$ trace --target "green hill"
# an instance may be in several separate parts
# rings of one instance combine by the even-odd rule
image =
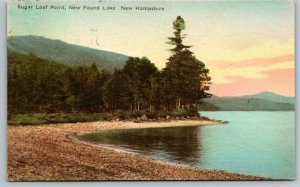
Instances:
[[[287,97],[283,96],[270,92],[264,92],[253,95],[251,95],[236,97],[214,97],[207,99],[204,100],[204,103],[209,106],[213,106],[213,108],[210,107],[202,109],[205,111],[213,111],[217,108],[222,111],[279,111],[294,110],[295,108],[295,98],[293,97]]]
[[[112,52],[94,49],[86,47],[75,45],[69,44],[65,42],[58,40],[54,40],[38,36],[12,36],[8,37],[7,44],[8,50],[14,51],[23,54],[27,54],[31,53],[40,58],[51,60],[67,65],[72,66],[86,65],[89,66],[94,63],[101,69],[112,70],[116,68],[122,68],[126,61],[128,57],[124,55]]]
[[[250,95],[241,97],[244,98],[253,98],[262,99],[264,100],[277,102],[282,103],[288,103],[293,104],[295,103],[295,99],[294,97],[290,97],[282,96],[281,95],[270,92],[262,92],[255,95]]]
[[[219,111],[220,109],[219,107],[211,103],[205,101],[203,102],[198,106],[198,110],[201,111]]]

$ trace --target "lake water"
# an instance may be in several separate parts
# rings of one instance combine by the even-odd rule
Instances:
[[[110,144],[132,152],[143,154],[163,160],[201,168],[216,169],[239,173],[270,177],[274,179],[293,179],[295,176],[295,112],[229,112],[201,112],[201,115],[214,119],[219,119],[229,121],[229,124],[194,127],[181,127],[142,129],[136,129],[122,130],[90,134],[80,138],[104,144]]]

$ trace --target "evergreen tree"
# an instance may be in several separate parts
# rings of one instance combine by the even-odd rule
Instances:
[[[172,109],[176,108],[178,110],[182,108],[191,109],[196,108],[201,99],[211,95],[205,92],[209,90],[210,82],[210,77],[208,76],[209,70],[205,68],[205,65],[197,59],[189,49],[192,46],[187,46],[183,44],[183,40],[184,36],[182,32],[185,28],[185,20],[181,17],[179,15],[173,23],[174,37],[169,37],[169,42],[167,43],[175,46],[171,50],[173,54],[168,60],[166,67],[163,71],[164,79],[164,91],[167,96],[166,97],[167,109]]]
[[[17,54],[17,53],[9,51],[8,54],[8,108],[9,112],[33,112],[31,111],[40,112],[49,112],[59,110],[62,105],[63,101],[63,93],[61,88],[63,83],[62,78],[63,71],[65,70],[65,66],[51,62],[38,58],[32,54],[26,55]]]
[[[132,102],[132,96],[131,96],[128,84],[127,76],[125,76],[124,72],[121,70],[116,69],[113,74],[109,80],[105,82],[103,90],[103,98],[105,106],[105,108],[111,111],[119,109],[124,109],[128,110],[129,109]]]
[[[132,97],[133,101],[131,108],[130,106],[131,109],[139,110],[143,108],[146,109],[149,107],[150,110],[151,84],[151,78],[154,74],[158,72],[158,70],[153,63],[149,62],[151,61],[145,57],[141,58],[134,57],[129,57],[123,69],[124,74],[128,83],[130,94],[133,98]]]
[[[180,16],[179,15],[173,23],[174,35],[173,37],[168,37],[168,38],[170,41],[166,43],[173,45],[174,45],[174,48],[170,50],[173,51],[174,53],[178,53],[185,49],[187,49],[191,47],[192,46],[187,46],[182,43],[182,42],[185,37],[186,36],[182,34],[182,31],[185,30],[185,23],[184,19]]]
[[[26,55],[17,54],[9,51],[8,56],[8,108],[9,112],[58,112],[62,111],[69,112],[97,112],[112,111],[120,109],[127,110],[165,110],[196,109],[201,100],[212,95],[206,92],[209,90],[211,83],[209,72],[204,63],[197,59],[190,50],[191,46],[183,45],[185,22],[179,15],[173,23],[174,36],[168,38],[170,44],[174,47],[170,50],[173,54],[169,57],[165,68],[161,72],[148,58],[129,57],[122,69],[117,69],[111,74],[104,70],[100,71],[94,63],[89,67],[70,67],[53,62],[41,59],[32,54]]]
[[[92,64],[89,68],[83,67],[72,68],[66,71],[65,75],[64,86],[64,90],[66,97],[65,103],[71,107],[73,112],[78,111],[93,112],[97,112],[102,108],[103,104],[103,90],[104,84],[107,79],[108,74],[103,70],[103,77],[95,64]]]
[[[163,109],[164,107],[165,98],[163,81],[163,76],[161,72],[159,71],[156,72],[156,73],[152,75],[151,80],[151,89],[149,93],[149,96],[150,110],[156,110]]]
[[[92,64],[87,73],[88,73],[88,76],[86,84],[87,86],[85,92],[86,97],[85,106],[89,112],[95,112],[99,110],[102,103],[102,97],[101,88],[102,86],[101,75],[96,65],[97,64]]]

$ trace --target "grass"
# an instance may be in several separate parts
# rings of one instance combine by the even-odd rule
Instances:
[[[189,111],[185,110],[175,111],[136,111],[118,110],[112,113],[58,113],[46,114],[42,113],[24,114],[9,114],[8,125],[39,125],[44,124],[67,123],[85,122],[100,121],[110,121],[114,119],[125,120],[134,120],[138,118],[142,118],[142,116],[146,115],[147,119],[161,119],[169,117],[170,118],[180,118],[195,117],[199,117],[198,111]]]
[[[103,113],[95,113],[91,114],[85,113],[64,113],[44,114],[36,113],[34,114],[16,114],[12,115],[8,121],[9,126],[10,125],[36,125],[45,124],[66,123],[87,122],[98,121],[108,121],[112,120],[113,116],[111,114]]]

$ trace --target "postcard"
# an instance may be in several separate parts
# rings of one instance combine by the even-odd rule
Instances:
[[[8,113],[7,142],[8,156],[7,175],[8,181],[66,181],[167,180],[251,180],[295,180],[295,113],[294,2],[289,0],[270,1],[266,0],[254,1],[250,0],[180,1],[122,1],[94,0],[90,1],[10,0],[7,4],[7,35]]]

